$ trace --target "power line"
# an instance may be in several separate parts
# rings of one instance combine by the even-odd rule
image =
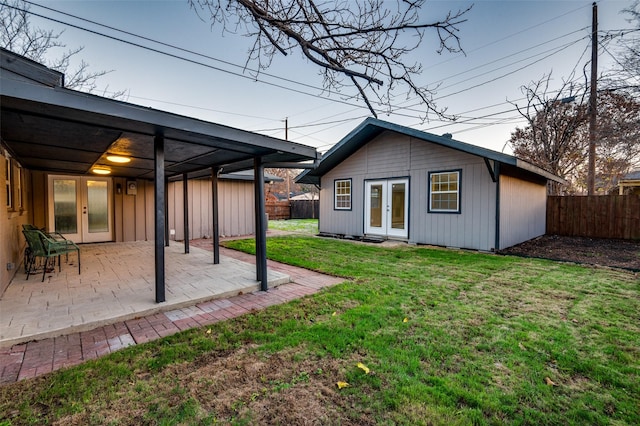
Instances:
[[[260,74],[280,80],[316,90],[323,90],[323,89],[312,85],[283,77],[264,72],[260,70],[253,69],[195,51],[171,44],[120,29],[85,18],[35,3],[27,0],[22,0],[26,3],[66,16],[95,25],[124,34],[167,47],[183,52],[211,60],[243,70],[247,70],[256,74]],[[106,37],[111,37],[105,34],[94,33]],[[92,30],[76,27],[75,28],[91,31]],[[22,10],[30,13],[30,11]],[[72,25],[65,23],[65,25]],[[54,21],[61,23],[60,21]]]
[[[432,84],[438,84],[458,76],[468,73],[487,66],[493,64],[529,51],[573,34],[574,34],[582,31],[589,27],[584,27],[580,29],[570,32],[552,39],[520,50],[510,54],[486,63],[449,76],[438,81]],[[468,79],[450,85],[442,88],[447,88],[460,83],[483,75],[489,72],[492,72],[516,64],[556,49],[555,47],[546,51],[542,52],[536,54],[502,66],[484,73],[476,75]]]
[[[6,6],[41,18],[100,36],[162,55],[194,64],[255,82],[257,82],[296,93],[317,98],[319,97],[326,100],[354,107],[365,108],[364,106],[337,99],[327,97],[307,92],[257,78],[238,73],[188,58],[134,42],[86,28],[81,26],[42,15],[28,10],[5,4]],[[289,82],[309,87],[316,88],[312,86],[283,78],[275,76],[272,78],[277,78]],[[196,54],[209,59],[218,60],[201,54]],[[52,9],[51,10],[64,14],[65,13]],[[323,89],[315,88],[319,91],[324,91]],[[85,20],[82,17],[77,19]],[[137,36],[144,39],[146,37]],[[153,41],[160,44],[164,43]],[[232,64],[234,67],[239,65]],[[176,47],[177,50],[182,50]]]
[[[37,14],[30,11],[24,11],[39,17],[118,41],[157,53],[203,66],[226,73],[310,96],[318,97],[318,95],[309,93],[233,72],[156,49],[125,40],[72,24]],[[195,55],[237,68],[248,69],[242,66],[200,53],[129,32],[37,4],[25,0],[25,2],[70,17],[144,40],[187,53]],[[342,123],[353,120],[357,118],[318,123],[322,119],[295,127],[299,128],[325,126],[330,125],[332,126],[305,136],[310,136],[336,127]],[[505,77],[532,65],[528,64],[516,70],[495,78],[450,94],[439,97],[438,100],[446,97],[465,92]],[[505,39],[530,30],[558,18],[581,9],[582,7],[528,28],[474,50],[476,51]],[[470,72],[524,52],[531,48],[527,48],[475,68],[451,76],[441,81]],[[543,52],[470,78],[447,86],[448,87],[476,78],[543,54]],[[292,83],[317,90],[324,90],[313,86],[271,74],[261,72],[262,75]],[[217,112],[268,120],[274,120],[264,117],[259,117],[241,114],[237,114],[156,100],[159,102]],[[398,111],[404,110],[423,113],[423,110],[412,109],[411,107],[396,107],[392,114],[406,117],[415,118],[415,115],[403,114]],[[352,111],[364,109],[363,105],[355,104],[326,97],[321,97],[327,100],[340,103],[354,107]],[[583,30],[583,28],[534,46],[538,47]],[[561,47],[551,55],[547,55],[544,59],[558,53],[571,45],[571,43]],[[281,131],[281,127],[277,129],[267,129],[255,131]],[[458,121],[450,124],[451,125],[466,123]],[[249,71],[258,73],[258,71],[249,69]],[[581,41],[577,39],[574,43]],[[377,101],[376,104],[383,105]],[[482,110],[486,108],[478,108]]]
[[[473,50],[467,53],[473,53],[513,37],[517,35],[521,34],[548,23],[578,11],[584,9],[589,6],[582,6],[575,9],[569,11],[565,13],[542,22],[513,33],[501,38],[488,43]],[[460,57],[465,54],[459,54],[452,58],[433,65],[424,69],[429,69],[443,64]]]
[[[475,85],[444,95],[438,97],[433,100],[439,100],[459,94],[472,89],[480,87],[489,83],[494,82],[498,80],[506,77],[524,69],[537,63],[537,62],[529,63],[512,71],[511,71]],[[565,45],[553,52],[540,59],[546,59],[561,52],[583,40],[584,38],[580,39]]]

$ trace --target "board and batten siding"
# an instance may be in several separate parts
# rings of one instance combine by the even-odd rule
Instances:
[[[527,181],[504,175],[500,175],[500,248],[506,248],[545,234],[546,230],[546,208],[547,192],[546,185]]]
[[[114,190],[113,198],[114,214],[113,242],[142,241],[154,241],[154,184],[151,180],[137,179],[137,195],[126,195],[126,186],[128,179],[115,177],[113,181],[113,189],[119,185],[122,189],[120,195]],[[221,236],[236,236],[253,234],[255,228],[254,213],[254,187],[252,181],[219,180],[219,222]],[[206,179],[189,180],[189,209],[191,238],[212,237],[212,220],[211,181]],[[42,172],[33,172],[31,185],[34,203],[33,224],[42,228],[47,228],[48,207],[47,196],[47,174]],[[171,239],[183,240],[184,229],[183,220],[183,204],[182,181],[168,183],[167,191],[169,198],[168,222],[171,229],[175,229],[176,233]]]
[[[320,233],[354,236],[364,236],[364,180],[409,177],[409,242],[489,251],[495,248],[496,198],[496,185],[491,179],[483,158],[396,133],[386,131],[350,156],[322,177],[320,204]],[[461,214],[439,213],[428,213],[428,173],[461,169]],[[352,179],[352,207],[350,211],[334,209],[334,181],[338,179]]]
[[[119,242],[154,240],[154,187],[152,181],[141,179],[136,180],[137,188],[137,195],[127,195],[125,190],[128,179],[115,177],[112,181],[113,192],[113,230],[112,241]],[[32,218],[32,224],[39,228],[49,228],[47,219],[49,215],[48,190],[48,173],[35,171],[32,174],[32,183],[31,187],[34,207]],[[118,184],[122,189],[119,195],[115,190]]]
[[[247,235],[253,234],[255,227],[255,213],[254,186],[252,181],[219,180],[218,184],[219,194],[219,232],[222,237]],[[188,187],[190,239],[205,238],[211,238],[213,217],[212,202],[212,184],[210,179],[194,179],[188,181]],[[171,239],[184,240],[184,222],[183,181],[170,182],[168,188],[169,206],[168,221],[170,229],[175,229],[175,235]]]

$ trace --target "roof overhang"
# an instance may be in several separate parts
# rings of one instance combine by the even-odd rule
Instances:
[[[390,131],[406,135],[413,138],[426,141],[481,157],[487,160],[491,160],[521,169],[540,177],[562,183],[566,183],[564,180],[536,166],[519,159],[513,156],[473,145],[455,140],[449,137],[441,136],[372,118],[367,118],[363,122],[329,150],[322,158],[317,168],[305,171],[298,176],[296,182],[305,183],[320,184],[320,178],[362,147],[385,131]]]
[[[244,170],[230,173],[218,173],[218,179],[223,180],[253,182],[255,179],[253,170]],[[187,179],[207,179],[212,177],[210,168],[190,173],[187,173]],[[284,179],[270,173],[264,171],[263,179],[265,183],[282,182],[284,181]],[[184,175],[180,176],[177,175],[169,178],[169,181],[177,181],[182,180]]]
[[[169,177],[213,167],[221,169],[226,173],[252,168],[257,156],[264,163],[316,161],[317,155],[315,148],[242,130],[128,103],[28,80],[3,69],[0,82],[0,136],[2,143],[16,160],[25,168],[57,173],[88,174],[94,166],[108,167],[114,176],[151,179],[154,175],[154,137],[164,137],[165,175]],[[129,156],[132,161],[124,166],[110,163],[106,158],[107,153]]]

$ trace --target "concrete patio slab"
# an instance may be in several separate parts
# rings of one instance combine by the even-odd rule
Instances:
[[[189,254],[185,254],[183,244],[172,241],[165,251],[166,265],[166,302],[157,304],[155,300],[154,242],[85,244],[81,246],[82,274],[78,274],[76,255],[70,255],[69,264],[63,261],[61,273],[56,270],[46,274],[44,282],[41,282],[42,273],[30,276],[28,280],[23,272],[18,273],[0,300],[0,348],[7,347],[20,343],[94,329],[101,326],[178,309],[217,298],[223,298],[256,291],[260,288],[256,278],[255,265],[222,255],[220,265],[213,265],[212,252],[191,246]],[[268,279],[270,288],[289,282],[290,278],[285,272],[269,270]]]

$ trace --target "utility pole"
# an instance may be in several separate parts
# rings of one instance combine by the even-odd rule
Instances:
[[[289,141],[288,140],[288,117],[286,117],[284,121],[285,123],[285,140]]]
[[[290,173],[289,169],[286,169],[286,177],[287,197],[287,201],[290,202]],[[289,141],[288,140],[288,117],[286,117],[285,120],[285,140]]]
[[[595,195],[595,168],[596,146],[596,130],[597,108],[597,60],[598,54],[597,17],[597,4],[594,2],[592,6],[592,42],[591,75],[590,90],[589,113],[590,117],[589,126],[589,140],[588,163],[587,189],[588,195]]]

